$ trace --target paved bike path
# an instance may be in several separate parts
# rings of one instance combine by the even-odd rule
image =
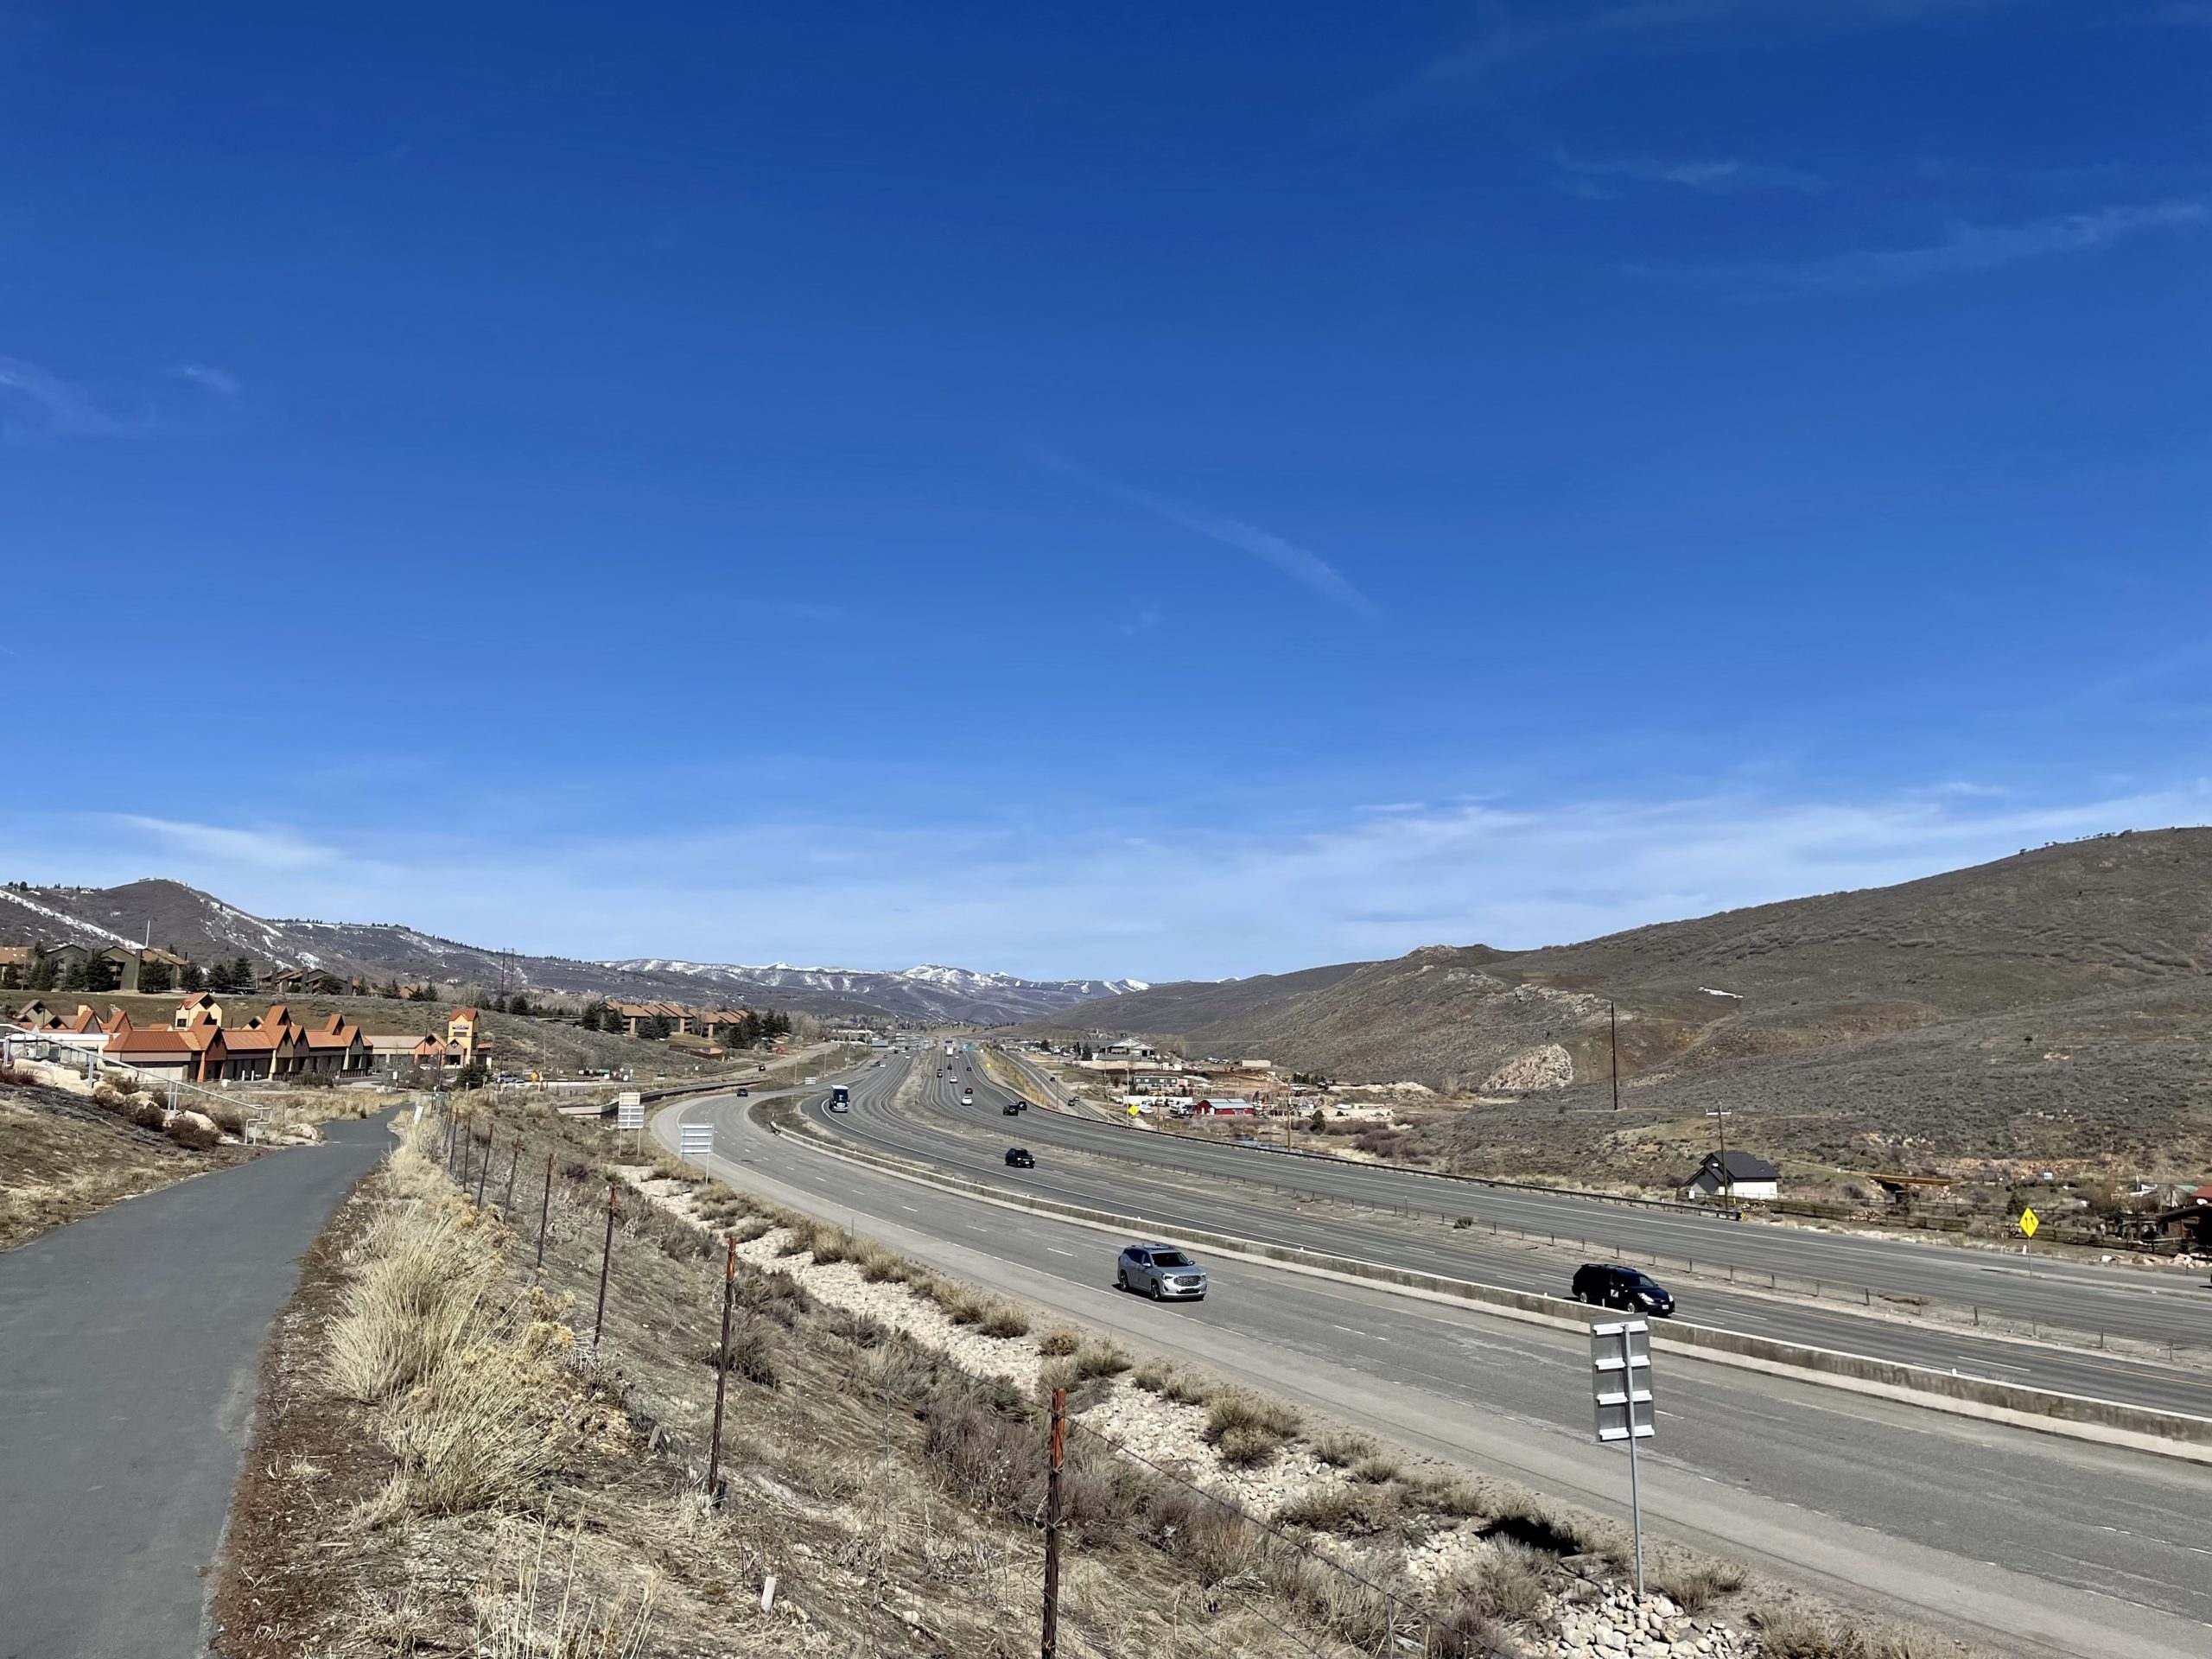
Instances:
[[[346,1192],[380,1157],[390,1141],[386,1119],[328,1123],[323,1145],[279,1150],[116,1205],[0,1255],[0,1659],[185,1659],[204,1653],[208,1577],[246,1445],[262,1350],[271,1323],[296,1286],[301,1260]]]

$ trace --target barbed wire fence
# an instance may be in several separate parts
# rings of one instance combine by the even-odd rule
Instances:
[[[1200,1618],[1173,1626],[1218,1656],[1302,1655],[1310,1659],[1474,1659],[1497,1650],[1483,1631],[1438,1618],[1416,1586],[1373,1578],[1204,1484],[1084,1421],[1062,1386],[1040,1402],[983,1380],[972,1420],[950,1419],[934,1459],[941,1476],[976,1508],[1019,1525],[1027,1550],[1007,1548],[988,1576],[1011,1590],[1022,1579],[1030,1583],[1039,1659],[1157,1659],[1157,1630],[1118,1641],[1059,1580],[1062,1563],[1109,1539],[1125,1548],[1139,1531],[1196,1578]],[[606,1318],[615,1235],[673,1226],[697,1232],[699,1224],[656,1210],[602,1174],[601,1160],[574,1145],[526,1155],[527,1129],[504,1135],[493,1114],[442,1102],[421,1142],[468,1201],[496,1210],[533,1257],[533,1279],[543,1279],[549,1249],[597,1289],[591,1341],[578,1332],[577,1363],[590,1369],[606,1363]],[[722,1473],[728,1382],[737,1373],[729,1341],[738,1267],[734,1237],[712,1230],[714,1321],[721,1332],[712,1429],[684,1478],[705,1503],[721,1503],[730,1492]],[[854,1366],[841,1379],[880,1424],[880,1457],[888,1461],[893,1416],[927,1415],[927,1402]],[[1020,1599],[1010,1593],[983,1597],[956,1573],[938,1573],[927,1586],[1002,1633]],[[1015,1573],[1014,1556],[1033,1552],[1037,1567]],[[1240,1628],[1253,1624],[1266,1633],[1262,1646]]]

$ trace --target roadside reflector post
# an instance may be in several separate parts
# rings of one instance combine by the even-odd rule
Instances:
[[[611,1178],[609,1184],[606,1226],[595,1315],[593,1353],[594,1363],[599,1357],[611,1258],[611,1246],[617,1211],[618,1183]]]
[[[1653,1394],[1649,1321],[1640,1319],[1594,1324],[1590,1327],[1592,1386],[1597,1438],[1601,1444],[1621,1440],[1627,1441],[1630,1480],[1635,1592],[1640,1601],[1644,1593],[1643,1563],[1641,1535],[1640,1475],[1637,1442],[1656,1433],[1656,1406]]]
[[[541,1203],[540,1230],[533,1272],[542,1272],[550,1215],[550,1197],[555,1163],[555,1155],[549,1153],[546,1160],[543,1192]]]
[[[734,1294],[734,1273],[736,1263],[736,1242],[734,1233],[727,1237],[727,1258],[720,1346],[707,1491],[709,1504],[718,1504],[721,1492],[719,1469],[721,1452],[726,1388],[730,1363],[730,1351]]]
[[[1039,1659],[1056,1659],[1058,1619],[1061,1494],[1065,1452],[1066,1389],[1064,1385],[1054,1389],[1051,1409],[1046,1516],[1045,1579]]]

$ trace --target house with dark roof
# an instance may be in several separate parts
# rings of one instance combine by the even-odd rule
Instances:
[[[1709,1153],[1697,1170],[1683,1185],[1683,1197],[1693,1199],[1722,1197],[1741,1201],[1770,1201],[1778,1198],[1780,1173],[1777,1166],[1747,1153],[1732,1150],[1725,1154]]]

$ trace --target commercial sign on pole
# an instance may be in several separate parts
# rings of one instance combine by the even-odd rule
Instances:
[[[1643,1580],[1637,1441],[1656,1434],[1656,1403],[1653,1392],[1649,1321],[1641,1319],[1592,1324],[1590,1328],[1592,1382],[1597,1439],[1602,1443],[1626,1440],[1630,1460],[1636,1592],[1640,1599],[1643,1592]]]
[[[715,1130],[711,1124],[683,1123],[679,1127],[679,1156],[684,1161],[698,1164],[703,1168],[704,1161],[712,1155]]]

